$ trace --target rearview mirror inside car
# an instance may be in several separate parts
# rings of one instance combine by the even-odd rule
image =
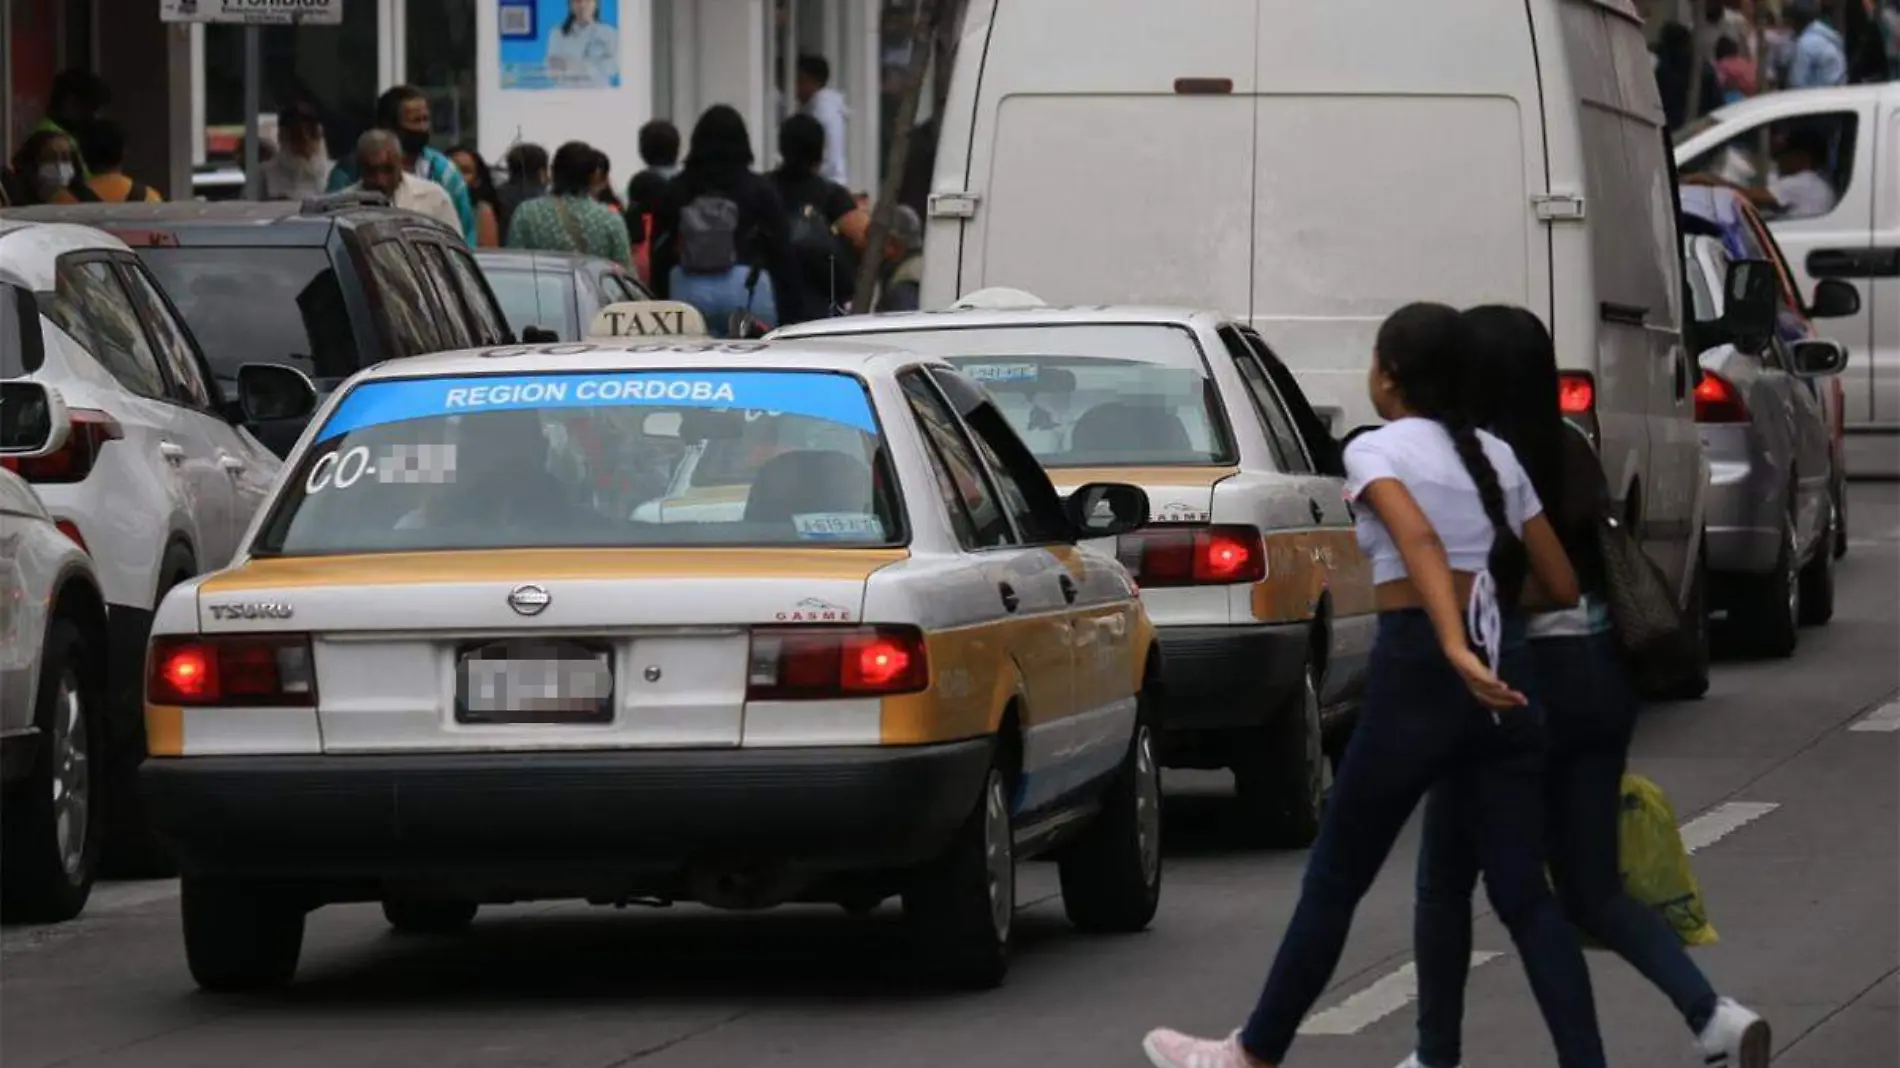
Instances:
[[[1862,307],[1862,300],[1859,291],[1852,283],[1836,278],[1828,278],[1817,282],[1813,301],[1808,310],[1810,318],[1822,319],[1851,317],[1859,313]]]
[[[1781,279],[1773,263],[1766,260],[1738,260],[1729,265],[1724,285],[1726,298],[1723,315],[1719,321],[1720,332],[1738,346],[1757,350],[1774,332],[1778,315]]]
[[[558,343],[561,339],[557,332],[540,326],[529,326],[524,328],[521,339],[524,344],[549,344]]]
[[[318,401],[317,391],[310,379],[296,369],[276,364],[248,363],[238,369],[238,390],[240,407],[247,421],[256,423],[307,419],[316,409]]]
[[[1822,339],[1810,339],[1795,343],[1792,347],[1792,362],[1795,373],[1803,376],[1816,377],[1836,375],[1845,369],[1849,360],[1849,353],[1846,347],[1835,341]]]
[[[66,407],[58,391],[36,382],[11,380],[0,383],[0,456],[23,459],[45,456],[59,451],[66,443],[71,431],[70,420]]]
[[[1147,492],[1136,486],[1117,483],[1087,483],[1077,489],[1065,499],[1065,508],[1078,537],[1084,539],[1106,538],[1132,532],[1147,524],[1150,504]]]

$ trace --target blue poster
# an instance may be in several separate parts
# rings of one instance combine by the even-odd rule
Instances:
[[[571,89],[612,89],[621,86],[617,0],[499,0],[501,88],[520,90]]]

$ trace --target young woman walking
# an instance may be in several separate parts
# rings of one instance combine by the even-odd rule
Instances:
[[[1371,399],[1387,425],[1356,438],[1346,450],[1347,491],[1357,506],[1357,536],[1373,565],[1380,614],[1364,708],[1340,769],[1304,878],[1302,894],[1256,1008],[1242,1030],[1224,1039],[1201,1039],[1162,1029],[1148,1034],[1143,1049],[1157,1068],[1271,1068],[1282,1063],[1300,1023],[1324,989],[1339,960],[1356,909],[1421,797],[1440,779],[1468,773],[1473,787],[1472,833],[1491,896],[1519,951],[1564,1068],[1604,1068],[1588,972],[1574,931],[1550,894],[1544,875],[1543,730],[1540,711],[1523,691],[1532,675],[1517,601],[1528,571],[1557,602],[1576,599],[1575,576],[1523,470],[1506,444],[1477,428],[1466,401],[1470,388],[1470,332],[1457,310],[1424,303],[1396,311],[1380,328],[1369,380]]]
[[[1526,594],[1530,652],[1552,742],[1545,775],[1551,870],[1561,904],[1571,921],[1629,962],[1672,999],[1694,1033],[1705,1064],[1714,1068],[1767,1068],[1770,1028],[1760,1017],[1729,999],[1720,999],[1660,914],[1624,894],[1618,866],[1619,796],[1638,704],[1608,616],[1605,571],[1596,531],[1608,496],[1598,459],[1588,440],[1561,417],[1558,400],[1559,379],[1552,339],[1537,316],[1521,308],[1487,306],[1466,312],[1476,366],[1474,402],[1481,422],[1515,451],[1577,575],[1582,596],[1577,606],[1558,610],[1533,584]],[[1418,1050],[1402,1068],[1456,1068],[1460,1063],[1464,993],[1471,949],[1472,895],[1480,864],[1469,829],[1475,795],[1466,781],[1452,780],[1435,787],[1426,804],[1425,837],[1419,861],[1415,937],[1419,989]]]

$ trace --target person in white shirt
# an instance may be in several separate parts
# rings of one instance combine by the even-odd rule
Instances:
[[[1783,219],[1817,218],[1832,213],[1838,201],[1838,195],[1820,169],[1825,163],[1828,153],[1828,140],[1820,131],[1805,127],[1799,127],[1789,132],[1775,154],[1776,176],[1768,185],[1768,192]]]
[[[829,180],[848,187],[846,156],[846,140],[849,109],[842,93],[829,87],[831,71],[828,61],[822,56],[807,54],[797,60],[796,91],[802,112],[817,119],[825,130],[825,153],[820,175]]]
[[[264,196],[273,200],[299,200],[324,196],[332,164],[325,142],[320,116],[310,103],[299,101],[287,106],[279,115],[279,150],[263,167]]]
[[[448,194],[440,185],[409,173],[405,167],[402,146],[396,135],[381,129],[372,129],[362,135],[357,144],[359,181],[348,189],[382,193],[388,197],[393,207],[422,214],[441,222],[460,233],[461,221]]]

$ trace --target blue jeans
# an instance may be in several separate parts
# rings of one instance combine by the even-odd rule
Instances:
[[[1579,927],[1634,966],[1672,1000],[1694,1031],[1700,1032],[1714,1012],[1717,996],[1662,915],[1623,893],[1618,861],[1620,790],[1638,705],[1612,634],[1534,640],[1529,643],[1549,726],[1551,747],[1546,774],[1551,874],[1566,915]],[[1452,1068],[1461,1062],[1461,1027],[1472,938],[1472,895],[1480,864],[1468,829],[1474,794],[1468,781],[1441,783],[1427,802],[1425,838],[1418,869],[1415,940],[1419,984],[1418,1053],[1426,1068]]]
[[[1543,760],[1547,743],[1541,712],[1528,685],[1533,675],[1521,622],[1508,623],[1501,674],[1534,698],[1531,707],[1492,715],[1475,701],[1445,657],[1425,612],[1415,610],[1380,614],[1363,713],[1346,751],[1306,870],[1301,896],[1260,998],[1240,1037],[1252,1056],[1281,1064],[1298,1027],[1323,991],[1335,970],[1356,910],[1413,811],[1435,782],[1453,777],[1472,784],[1472,828],[1479,858],[1500,915],[1511,931],[1565,1068],[1603,1068],[1605,1063],[1587,968],[1574,930],[1550,893],[1544,874]]]
[[[751,315],[760,320],[769,328],[779,324],[775,291],[770,272],[760,270],[755,291],[748,298],[747,283],[752,267],[741,264],[722,274],[691,274],[675,266],[669,277],[669,292],[671,299],[692,305],[704,315],[710,336],[717,338],[730,337],[730,323],[735,313],[749,310]]]

